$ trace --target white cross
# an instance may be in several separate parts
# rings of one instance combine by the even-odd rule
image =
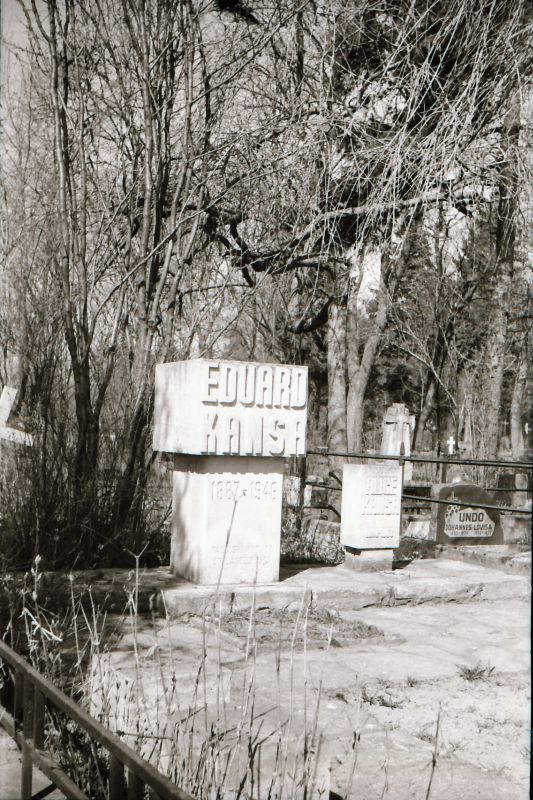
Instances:
[[[450,436],[446,443],[448,447],[448,453],[449,455],[453,455],[455,451],[455,440],[453,436]]]
[[[33,437],[29,434],[24,432],[7,426],[7,422],[10,414],[12,406],[16,398],[17,390],[11,387],[4,386],[0,400],[0,440],[11,441],[11,442],[23,444],[27,446],[32,446],[33,442]]]

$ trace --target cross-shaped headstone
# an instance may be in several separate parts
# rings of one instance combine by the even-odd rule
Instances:
[[[10,414],[12,406],[16,398],[17,390],[12,387],[4,386],[0,399],[0,440],[9,441],[15,443],[23,444],[27,446],[32,446],[33,440],[31,435],[22,431],[7,426],[7,422]]]
[[[455,440],[453,436],[450,436],[446,443],[448,448],[448,455],[453,455],[455,451]]]

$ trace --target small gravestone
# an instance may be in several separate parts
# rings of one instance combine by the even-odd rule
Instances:
[[[393,462],[384,461],[365,464],[345,464],[343,468],[343,482],[341,516],[341,535],[340,540],[346,551],[346,565],[353,569],[368,570],[392,569],[393,548],[399,547],[401,512],[402,476],[402,466]]]
[[[345,549],[345,564],[354,570],[391,570],[393,563],[393,548],[398,547],[400,534],[402,481],[412,479],[412,464],[406,461],[403,466],[390,460],[360,465],[344,465],[341,518],[341,543]],[[404,455],[410,455],[411,430],[414,426],[414,416],[410,415],[405,405],[396,403],[388,408],[384,417],[380,454],[400,456],[403,444]]]
[[[299,507],[302,493],[301,492],[301,477],[289,475],[285,477],[284,494],[284,498],[287,505],[295,508]],[[307,508],[311,506],[312,486],[305,484],[303,490],[303,507]]]
[[[490,545],[500,545],[504,543],[502,527],[499,512],[495,509],[483,509],[478,505],[497,505],[493,494],[471,483],[456,482],[450,485],[438,486],[434,487],[434,494],[438,500],[447,500],[449,504],[435,504],[434,517],[436,516],[436,540],[438,544],[459,546]]]
[[[298,366],[198,359],[158,365],[156,369],[154,421],[154,449],[172,455],[173,481],[171,567],[174,573],[197,584],[269,583],[279,580],[279,565],[284,458],[306,455],[307,367]]]

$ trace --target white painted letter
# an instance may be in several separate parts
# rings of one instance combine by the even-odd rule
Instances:
[[[263,420],[261,416],[257,414],[251,418],[247,418],[243,424],[244,426],[242,440],[242,454],[254,456],[263,455]]]
[[[283,367],[276,367],[274,372],[273,406],[277,408],[290,408],[290,393],[291,371],[290,369]]]
[[[275,419],[273,420],[269,420],[269,426],[270,430],[268,432],[269,440],[267,446],[268,452],[272,455],[283,455],[285,450],[285,423]]]
[[[297,420],[294,425],[294,456],[300,456],[305,455],[305,448],[304,444],[305,440],[305,431],[302,430],[303,425],[301,420]]]
[[[220,451],[224,455],[239,455],[240,437],[240,422],[238,418],[234,417],[228,417],[224,419],[224,425],[225,425],[223,442]]]

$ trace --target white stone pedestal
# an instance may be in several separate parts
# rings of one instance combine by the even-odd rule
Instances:
[[[267,457],[199,456],[178,455],[173,459],[173,499],[171,557],[171,571],[197,584],[269,583],[279,581],[280,536],[282,501],[283,459]]]
[[[359,571],[374,571],[391,570],[393,561],[393,549],[399,546],[401,514],[402,467],[395,462],[381,461],[368,464],[344,465],[341,514],[341,531],[340,540],[345,549],[345,563],[349,568]]]

